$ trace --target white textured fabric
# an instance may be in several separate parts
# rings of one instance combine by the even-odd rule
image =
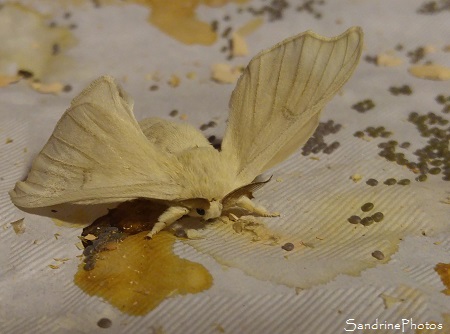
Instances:
[[[147,11],[135,5],[93,7],[89,5],[71,8],[70,22],[78,23],[73,32],[80,42],[68,52],[72,63],[57,79],[72,85],[73,91],[56,96],[38,94],[22,82],[0,89],[0,333],[159,333],[218,333],[222,329],[227,333],[339,333],[353,327],[345,322],[352,318],[354,323],[402,323],[403,318],[419,324],[434,322],[444,324],[445,333],[449,331],[450,298],[441,292],[445,287],[433,268],[440,262],[449,263],[450,181],[442,181],[442,175],[428,175],[427,182],[417,182],[409,169],[380,157],[378,144],[391,140],[411,143],[411,147],[397,150],[411,160],[416,160],[415,150],[428,142],[407,119],[411,111],[426,114],[431,111],[448,120],[435,98],[438,94],[450,95],[450,82],[419,79],[408,73],[411,57],[408,52],[424,46],[434,46],[435,52],[426,54],[420,65],[429,60],[450,68],[450,54],[442,49],[449,44],[450,19],[448,9],[431,15],[417,12],[426,1],[399,0],[394,2],[337,0],[313,5],[322,15],[319,20],[306,11],[297,11],[293,0],[281,19],[266,23],[247,38],[252,56],[287,37],[309,29],[326,36],[337,35],[353,24],[361,26],[365,34],[365,48],[360,65],[342,91],[325,109],[320,122],[331,120],[343,126],[339,132],[324,137],[328,145],[337,140],[341,145],[330,154],[320,153],[303,156],[300,151],[265,175],[273,175],[272,181],[256,192],[255,199],[270,210],[281,212],[281,217],[262,219],[268,231],[281,237],[279,243],[253,242],[251,233],[236,234],[230,224],[219,223],[203,230],[204,239],[175,243],[175,254],[203,264],[215,279],[212,288],[200,294],[169,298],[144,317],[127,316],[99,298],[86,295],[73,282],[81,251],[74,246],[82,229],[57,226],[48,218],[23,212],[12,206],[8,194],[15,182],[25,176],[33,158],[46,142],[54,126],[74,96],[93,79],[104,74],[116,76],[134,100],[137,120],[153,116],[168,118],[171,110],[176,109],[195,127],[213,120],[219,125],[205,131],[206,135],[222,136],[228,112],[227,103],[234,85],[220,85],[209,80],[210,64],[227,61],[220,51],[224,39],[211,46],[186,46],[170,38],[146,22]],[[208,22],[230,13],[232,20],[221,25],[239,27],[253,17],[250,13],[236,14],[236,4],[218,8],[199,7],[199,16]],[[384,212],[384,220],[371,226],[353,225],[346,220],[353,215],[365,215],[359,208],[368,201],[376,207],[369,213]],[[377,66],[363,58],[389,52],[404,61],[397,67]],[[354,132],[381,125],[394,134],[389,138],[355,137]],[[352,105],[367,99],[374,101],[374,108],[363,113],[353,110]],[[162,77],[158,91],[149,91],[152,82],[144,74],[156,72]],[[24,217],[25,233],[16,235],[10,223]],[[391,94],[389,87],[411,86],[412,95]],[[382,183],[390,178],[409,179],[412,184],[387,186]],[[103,317],[111,319],[114,325],[106,330],[99,328],[96,322]],[[182,79],[177,88],[165,84],[174,73]],[[49,268],[55,258],[70,258],[56,270]],[[371,256],[376,249],[382,251],[386,258],[380,261]],[[232,59],[233,64],[246,65],[250,57]],[[287,241],[296,247],[289,253],[280,248]],[[374,188],[365,183],[371,177],[380,182]],[[187,72],[197,72],[197,80],[185,79]],[[252,1],[251,6],[258,7],[267,2]],[[382,329],[366,333],[393,333]],[[403,50],[394,50],[401,43]],[[61,10],[56,16],[63,20]]]

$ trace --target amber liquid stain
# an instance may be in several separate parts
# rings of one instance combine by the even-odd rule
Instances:
[[[151,240],[145,239],[146,231],[128,237],[117,245],[117,249],[101,252],[93,270],[87,271],[83,269],[83,264],[80,265],[74,279],[76,285],[90,295],[101,297],[125,313],[138,316],[146,314],[158,306],[164,299],[178,295],[201,292],[211,287],[212,283],[212,276],[202,265],[180,258],[173,253],[173,245],[176,239],[173,235],[166,232],[160,232]]]
[[[128,0],[128,1],[147,6],[151,8],[151,12],[149,21],[165,33],[185,44],[194,44],[211,45],[217,40],[217,34],[213,31],[209,22],[204,22],[198,19],[196,14],[196,10],[198,6],[203,4],[209,6],[222,6],[229,2],[233,2],[242,3],[248,1],[246,0],[156,0]]]
[[[450,264],[440,263],[438,263],[434,268],[435,270],[439,275],[443,284],[445,285],[447,289],[443,290],[442,292],[447,295],[450,295]]]

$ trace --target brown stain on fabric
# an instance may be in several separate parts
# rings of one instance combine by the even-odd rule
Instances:
[[[147,232],[143,232],[129,236],[122,241],[117,243],[115,249],[104,251],[100,253],[95,266],[91,271],[85,271],[81,263],[73,281],[76,285],[89,295],[100,297],[123,312],[132,315],[140,316],[146,314],[155,308],[164,300],[169,297],[197,293],[209,289],[212,284],[212,276],[202,265],[179,257],[173,253],[173,246],[176,239],[172,234],[165,232],[158,233],[150,240],[145,238]]]

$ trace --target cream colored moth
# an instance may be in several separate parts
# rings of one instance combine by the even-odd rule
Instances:
[[[133,113],[133,101],[108,75],[97,79],[76,98],[57,124],[49,140],[35,159],[26,180],[16,184],[10,195],[14,205],[25,208],[39,208],[64,203],[92,205],[102,203],[112,203],[142,198],[160,201],[169,207],[160,215],[149,237],[186,215],[209,220],[226,214],[231,208],[240,208],[251,214],[262,216],[277,216],[251,201],[253,191],[265,183],[254,181],[257,176],[286,159],[308,140],[318,125],[321,111],[329,100],[337,93],[352,74],[359,60],[362,49],[363,35],[360,27],[352,27],[339,36],[327,38],[309,31],[287,39],[254,57],[239,79],[231,97],[229,120],[220,151],[213,148],[200,131],[188,124],[181,124],[157,118],[149,118],[137,123]]]

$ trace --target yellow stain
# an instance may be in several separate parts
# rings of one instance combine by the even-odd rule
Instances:
[[[435,266],[434,270],[438,273],[440,277],[442,282],[446,287],[442,292],[447,295],[450,295],[450,264],[440,263],[439,263]]]
[[[155,308],[166,298],[191,293],[197,293],[209,289],[213,280],[209,272],[200,264],[180,258],[173,253],[173,245],[176,239],[172,234],[161,232],[154,236],[151,240],[145,239],[146,231],[128,237],[117,245],[117,249],[102,252],[99,256],[94,269],[90,271],[85,271],[81,263],[74,279],[75,284],[88,294],[101,297],[124,313],[137,316],[146,314]]]
[[[217,34],[213,31],[209,22],[204,22],[198,19],[196,14],[196,10],[199,5],[204,5],[212,7],[218,7],[230,2],[243,3],[248,0],[173,0],[169,1],[165,0],[128,0],[128,1],[146,6],[151,8],[151,13],[148,20],[159,29],[179,41],[185,44],[194,44],[211,45],[217,40]]]

